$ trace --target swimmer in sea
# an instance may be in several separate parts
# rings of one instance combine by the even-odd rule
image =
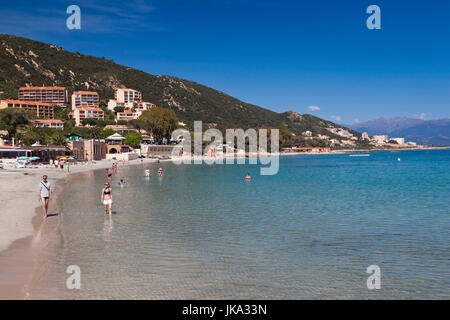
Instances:
[[[108,180],[109,182],[111,180],[112,174],[111,170],[110,169],[106,169]]]
[[[164,173],[162,168],[159,168],[158,171],[158,176],[161,177],[162,177]]]
[[[248,172],[245,178],[247,181],[251,180],[251,177]]]
[[[145,170],[145,175],[146,177],[150,177],[150,170],[151,169],[147,168]]]
[[[119,186],[123,187],[126,183],[126,182],[123,177],[118,183]]]
[[[101,197],[101,201],[104,206],[105,214],[107,213],[109,207],[109,213],[111,216],[112,212],[112,206],[113,202],[112,193],[112,189],[110,188],[110,184],[107,182],[106,182],[103,189],[102,188]]]

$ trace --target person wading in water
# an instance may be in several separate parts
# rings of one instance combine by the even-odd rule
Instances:
[[[111,216],[112,212],[112,203],[113,205],[112,191],[108,182],[106,182],[101,194],[101,201],[104,206],[105,214],[107,213],[109,207],[109,213]]]
[[[48,217],[48,210],[49,202],[51,195],[52,191],[52,187],[51,183],[47,180],[47,175],[44,175],[42,180],[39,185],[38,198],[38,202],[42,202],[44,213],[44,219]]]

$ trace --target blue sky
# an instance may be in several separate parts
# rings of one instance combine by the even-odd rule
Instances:
[[[288,1],[264,0],[159,0],[151,1],[137,0],[119,1],[59,0],[47,1],[34,1],[0,2],[0,32],[22,36],[58,45],[67,50],[112,59],[118,63],[137,68],[152,74],[167,74],[198,82],[225,92],[242,100],[280,112],[294,110],[300,113],[311,113],[320,117],[347,124],[376,118],[402,116],[430,119],[450,117],[450,1],[436,0],[431,2],[398,0],[341,0]],[[71,3],[81,7],[81,30],[67,30],[66,25],[66,9]],[[370,30],[366,28],[367,8],[371,3],[381,7],[381,30]]]

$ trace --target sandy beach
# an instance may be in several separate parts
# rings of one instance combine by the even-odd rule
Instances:
[[[71,166],[69,173],[53,168],[1,169],[0,174],[0,202],[1,206],[0,215],[0,299],[28,299],[31,288],[39,281],[40,277],[45,270],[46,255],[54,253],[56,248],[60,245],[59,222],[58,209],[60,205],[57,196],[62,187],[64,179],[69,175],[92,170],[111,168],[112,160],[102,160],[92,164],[82,164]],[[42,208],[38,200],[38,186],[44,174],[48,176],[49,181],[53,184],[54,191],[49,208],[49,217],[44,220]],[[157,160],[145,159],[142,163],[141,159],[120,163],[118,167],[146,163],[153,163]]]

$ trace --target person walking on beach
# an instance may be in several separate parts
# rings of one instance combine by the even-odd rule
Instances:
[[[111,216],[112,212],[112,202],[113,204],[112,191],[109,182],[106,182],[103,189],[102,188],[101,197],[101,201],[104,205],[105,215],[107,212],[109,208],[109,213]]]
[[[48,213],[49,199],[50,201],[52,187],[51,183],[47,180],[47,175],[44,175],[42,180],[39,185],[38,198],[38,202],[42,202],[44,213],[44,219],[48,217]]]

